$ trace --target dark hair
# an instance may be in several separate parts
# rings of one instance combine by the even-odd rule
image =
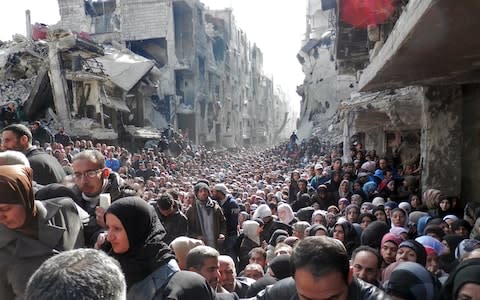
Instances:
[[[100,169],[105,167],[105,158],[103,154],[99,151],[97,150],[87,149],[75,155],[72,159],[72,163],[78,160],[88,160],[93,162],[96,163],[97,167]]]
[[[220,255],[218,251],[214,248],[207,246],[197,246],[189,251],[186,258],[186,265],[187,269],[192,268],[198,271],[202,268],[206,259],[211,258],[218,258]]]
[[[14,133],[17,138],[18,139],[20,139],[23,135],[27,136],[29,144],[30,143],[32,143],[32,136],[31,132],[25,125],[21,124],[12,124],[3,128],[2,132],[6,131],[10,131]]]
[[[254,254],[256,253],[262,256],[266,261],[267,254],[265,250],[263,248],[259,247],[254,247],[256,248],[251,249],[248,254],[249,258]]]
[[[307,237],[296,244],[291,259],[294,270],[294,274],[298,269],[303,269],[309,272],[315,277],[321,277],[332,272],[339,272],[341,275],[344,282],[348,284],[349,266],[349,261],[346,249],[340,241],[327,237]]]
[[[352,257],[351,259],[353,264],[353,260],[354,261],[356,256],[358,253],[363,251],[368,252],[372,254],[376,257],[377,261],[377,265],[378,269],[380,269],[382,264],[382,258],[377,250],[371,247],[366,245],[364,245],[357,247],[352,253]]]
[[[169,194],[168,193],[164,193],[156,200],[158,207],[162,210],[167,210],[173,207],[174,201],[173,197]]]

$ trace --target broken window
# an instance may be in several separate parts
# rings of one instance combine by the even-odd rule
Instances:
[[[105,33],[114,31],[114,13],[116,9],[116,0],[84,0],[85,15],[92,17],[92,22],[94,26],[94,33]]]
[[[114,12],[116,8],[116,1],[114,0],[84,0],[85,14],[89,16],[94,17],[106,15],[112,15]]]
[[[154,60],[160,68],[168,64],[168,52],[167,42],[166,38],[158,38],[156,39],[149,39],[145,40],[129,41],[128,45],[130,50],[137,54],[142,56],[146,58]]]
[[[205,77],[205,58],[199,56],[198,59],[198,67],[200,76],[203,80]]]
[[[214,55],[216,61],[219,62],[223,61],[225,56],[225,43],[223,39],[219,37],[215,37],[213,40],[212,46]]]

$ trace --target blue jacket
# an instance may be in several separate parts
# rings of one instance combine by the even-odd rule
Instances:
[[[226,195],[227,198],[224,204],[222,205],[221,206],[224,216],[226,220],[227,232],[226,236],[237,236],[238,217],[240,210],[238,205],[234,197],[230,195]]]

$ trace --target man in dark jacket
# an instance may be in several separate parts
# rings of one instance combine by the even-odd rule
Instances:
[[[240,210],[238,205],[236,201],[233,197],[229,192],[227,188],[224,184],[220,183],[221,184],[216,184],[212,190],[212,198],[218,202],[221,207],[226,220],[227,231],[224,244],[224,253],[230,256],[234,261],[238,261],[237,260],[234,248],[238,235],[237,229],[238,225],[238,217]]]
[[[52,183],[61,183],[63,179],[66,175],[63,168],[54,156],[48,154],[42,150],[32,146],[32,134],[28,128],[21,124],[13,124],[4,128],[2,132],[2,147],[6,150],[12,150],[22,152],[25,154],[28,159],[33,170],[33,180],[39,184],[44,185]]]
[[[54,140],[54,138],[52,134],[49,129],[43,126],[42,125],[40,121],[35,121],[33,124],[32,129],[32,133],[33,141],[39,141],[42,146],[46,143],[52,144]]]
[[[95,244],[98,234],[105,229],[104,217],[105,208],[100,207],[100,194],[109,194],[112,202],[121,198],[135,195],[134,191],[124,184],[118,174],[105,167],[105,158],[102,153],[97,150],[84,150],[74,156],[72,165],[75,184],[72,188],[76,203],[90,215],[89,225],[85,227],[85,239],[87,246],[92,246]]]
[[[352,270],[350,269],[348,255],[342,243],[337,240],[327,237],[307,237],[299,242],[294,249],[291,261],[292,261],[294,270],[294,276],[281,280],[265,290],[257,296],[257,299],[272,300],[287,300],[305,299],[318,300],[322,299],[357,300],[390,299],[392,298],[376,287],[352,276]]]
[[[64,127],[61,127],[58,132],[54,137],[55,141],[56,142],[61,144],[65,147],[72,141],[70,137],[67,133],[65,133]]]
[[[202,181],[195,185],[194,190],[196,198],[191,207],[187,210],[186,215],[188,219],[188,236],[198,239],[203,240],[205,244],[217,249],[217,250],[221,248],[225,239],[226,229],[226,222],[221,208],[218,203],[209,197],[210,190],[208,184]]]
[[[170,194],[164,193],[157,198],[153,205],[158,216],[166,231],[166,234],[163,240],[166,244],[170,244],[174,239],[180,236],[187,236],[188,230],[188,221],[185,215],[178,209],[179,205],[173,198]]]

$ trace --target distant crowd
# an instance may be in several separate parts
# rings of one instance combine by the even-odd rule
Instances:
[[[378,157],[375,151],[363,149],[362,143],[353,143],[347,156],[316,138],[301,141],[293,133],[290,140],[269,149],[234,149],[219,151],[193,146],[185,139],[176,139],[170,127],[161,141],[133,153],[124,147],[71,139],[63,129],[54,135],[47,133],[41,123],[35,122],[31,128],[15,123],[3,127],[0,160],[0,250],[0,299],[347,299],[478,299],[480,284],[480,206],[446,194],[440,188],[420,191],[421,168],[416,164],[404,165],[395,153],[390,157]],[[173,154],[163,145],[175,139],[178,147]]]

